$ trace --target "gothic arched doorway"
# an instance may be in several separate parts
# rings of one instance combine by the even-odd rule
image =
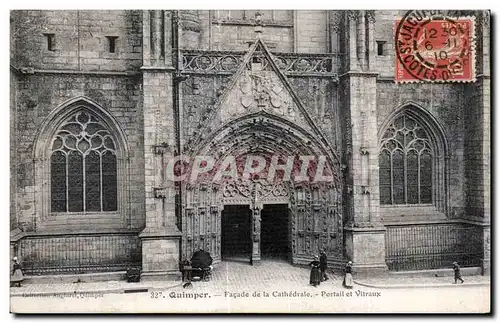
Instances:
[[[233,253],[228,241],[239,239],[236,243],[243,259],[248,256],[251,247],[250,263],[258,263],[262,257],[287,259],[296,264],[305,264],[323,248],[331,260],[343,258],[341,189],[340,168],[336,159],[317,141],[305,131],[291,124],[285,124],[275,116],[262,115],[244,118],[224,127],[196,149],[187,172],[189,180],[181,184],[183,207],[182,220],[183,244],[183,257],[189,258],[196,249],[205,249],[213,255],[214,261],[219,261]],[[329,180],[317,180],[323,176]]]

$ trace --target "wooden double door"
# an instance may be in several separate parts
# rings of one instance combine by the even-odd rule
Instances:
[[[248,205],[225,205],[222,213],[221,222],[221,246],[222,260],[251,261],[253,243],[252,226],[252,212]],[[291,246],[288,204],[272,204],[265,205],[260,213],[260,237],[256,238],[260,244],[259,248],[261,259],[267,259],[291,260]]]
[[[234,260],[249,261],[252,253],[252,245],[251,241],[252,237],[251,233],[252,229],[251,223],[252,219],[252,213],[248,205],[226,205],[222,211],[221,222],[221,252],[222,260]]]

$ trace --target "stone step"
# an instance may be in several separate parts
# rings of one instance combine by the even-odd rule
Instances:
[[[119,271],[117,272],[104,272],[100,273],[78,274],[69,274],[51,275],[29,276],[24,276],[24,283],[33,284],[53,284],[66,283],[89,282],[119,281],[126,280],[126,271]]]

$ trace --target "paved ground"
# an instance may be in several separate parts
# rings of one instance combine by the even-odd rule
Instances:
[[[67,311],[75,312],[88,311],[96,311],[157,312],[192,311],[203,312],[246,312],[250,311],[269,312],[340,312],[350,311],[365,312],[403,311],[407,312],[424,311],[472,311],[487,312],[489,307],[489,277],[477,276],[466,276],[464,285],[452,285],[453,277],[391,277],[364,279],[358,282],[369,286],[356,285],[353,290],[347,290],[342,287],[342,276],[330,275],[330,279],[316,288],[309,285],[309,270],[284,263],[263,261],[260,266],[251,266],[246,263],[224,262],[215,266],[212,279],[208,282],[193,282],[192,288],[184,288],[177,282],[145,282],[137,283],[115,282],[59,284],[38,284],[26,285],[20,288],[11,288],[11,310],[34,312],[50,310],[54,312]],[[124,289],[148,289],[148,292],[129,294],[123,294]],[[409,286],[426,283],[429,288],[406,288]]]
[[[241,262],[224,262],[215,265],[211,281],[207,282],[202,281],[198,282],[193,282],[198,288],[219,289],[229,288],[232,289],[244,289],[250,286],[261,288],[276,286],[276,282],[282,282],[292,286],[307,286],[309,281],[309,270],[305,268],[297,267],[292,266],[285,262],[265,261],[258,266],[251,266],[247,263]],[[29,294],[39,294],[43,293],[66,294],[75,292],[79,293],[84,292],[121,292],[126,289],[141,289],[146,288],[153,289],[180,288],[180,282],[163,281],[132,283],[128,283],[124,281],[111,281],[107,282],[98,282],[51,284],[25,284],[21,287],[10,287],[11,295],[18,296]],[[340,285],[342,281],[342,277],[329,274],[331,278],[327,283],[336,283]]]
[[[451,276],[441,277],[407,277],[403,276],[393,277],[389,276],[370,278],[360,278],[355,280],[358,284],[369,287],[384,288],[407,287],[425,287],[423,286],[433,287],[450,285],[454,286],[479,285],[485,285],[490,284],[490,276],[463,276],[464,282],[462,285],[459,280],[458,285],[454,285],[454,278],[452,274]]]

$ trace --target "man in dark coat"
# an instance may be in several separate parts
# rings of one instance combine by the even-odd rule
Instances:
[[[321,275],[321,281],[325,281],[328,280],[328,275],[327,277],[326,271],[328,266],[327,261],[327,256],[324,250],[321,250],[320,253],[320,259],[319,257],[320,264],[319,269],[320,267]]]
[[[460,280],[462,284],[464,281],[461,276],[460,267],[457,262],[454,262],[453,265],[454,274],[454,278],[455,282],[454,281],[455,285],[459,279]]]

